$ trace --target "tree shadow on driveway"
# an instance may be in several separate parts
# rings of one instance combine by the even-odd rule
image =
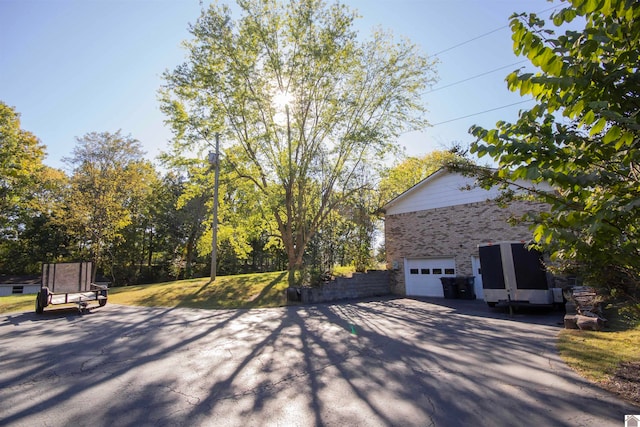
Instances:
[[[52,316],[45,321],[31,321],[29,316],[0,317],[0,425],[60,424],[73,425],[324,425],[510,425],[520,417],[538,425],[604,425],[618,423],[628,411],[639,411],[577,377],[561,362],[555,349],[556,326],[511,319],[504,313],[477,314],[464,308],[411,299],[385,299],[271,309],[235,310],[164,309],[109,305],[86,316]]]

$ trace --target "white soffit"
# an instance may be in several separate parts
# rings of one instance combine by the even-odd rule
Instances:
[[[486,201],[499,197],[500,191],[496,186],[486,190],[475,185],[476,179],[472,177],[468,177],[441,169],[414,186],[394,199],[385,206],[385,214],[389,215],[420,211]],[[517,184],[532,188],[533,182],[518,182]],[[537,185],[540,189],[551,190],[547,185]]]

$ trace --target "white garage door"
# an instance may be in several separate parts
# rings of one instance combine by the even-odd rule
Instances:
[[[423,259],[405,259],[405,273],[406,293],[410,296],[419,296],[444,297],[442,284],[440,277],[453,277],[456,275],[455,266],[455,262],[453,258],[427,258]]]

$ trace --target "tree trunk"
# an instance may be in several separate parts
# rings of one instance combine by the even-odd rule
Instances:
[[[192,278],[192,263],[193,253],[195,242],[195,238],[194,233],[191,233],[188,239],[186,247],[185,262],[185,276],[184,278],[188,279]]]
[[[149,235],[148,254],[147,265],[149,269],[150,270],[152,266],[153,248],[153,238],[154,232],[153,234],[153,229],[150,229]]]
[[[286,239],[285,248],[287,253],[288,265],[287,267],[288,271],[288,283],[290,287],[299,286],[298,280],[296,276],[296,273],[301,271],[302,267],[301,258],[298,257],[297,251],[295,246],[293,243],[293,239],[290,237]]]

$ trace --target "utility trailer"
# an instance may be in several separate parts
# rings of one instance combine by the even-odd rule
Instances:
[[[35,313],[42,314],[45,308],[50,305],[69,304],[77,304],[79,310],[81,314],[87,307],[90,301],[97,301],[101,307],[107,303],[108,289],[106,285],[99,285],[91,283],[92,271],[92,262],[80,262],[78,263],[65,263],[43,264],[42,271],[42,275],[41,288],[36,297],[35,306]]]
[[[539,251],[528,249],[523,242],[499,242],[478,245],[482,276],[484,299],[491,308],[499,304],[506,304],[510,307],[517,305],[545,305],[549,306],[558,305],[563,303],[562,289],[551,287],[547,272],[543,262],[543,256]]]

